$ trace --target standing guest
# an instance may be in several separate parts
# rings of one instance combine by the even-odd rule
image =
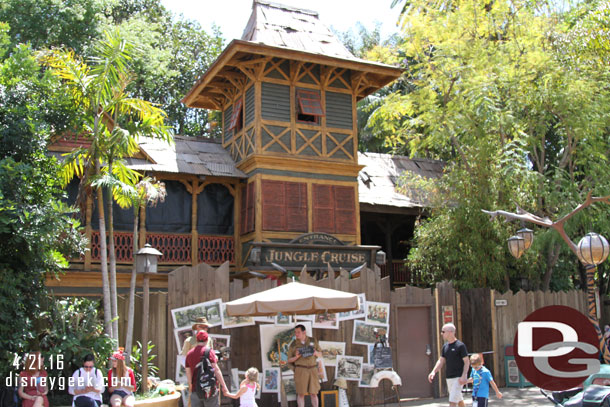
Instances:
[[[292,342],[288,351],[288,357],[287,362],[295,365],[295,370],[294,377],[297,396],[297,407],[304,407],[305,403],[305,395],[310,394],[312,407],[318,407],[318,393],[320,389],[320,385],[318,373],[318,366],[316,358],[322,356],[321,349],[316,338],[308,337],[306,334],[304,325],[300,324],[295,327],[295,335],[296,339]]]
[[[470,358],[470,363],[472,367],[471,375],[467,382],[473,384],[472,395],[474,407],[488,407],[489,391],[490,384],[495,392],[497,397],[501,400],[502,394],[499,390],[489,370],[483,366],[483,360],[480,354],[473,354]]]
[[[239,391],[234,394],[227,392],[223,394],[230,398],[236,399],[240,398],[240,407],[257,407],[255,396],[257,391],[260,386],[258,382],[259,372],[255,367],[252,367],[247,370],[245,374],[246,378],[241,382]]]
[[[197,317],[195,324],[192,325],[192,335],[186,339],[181,350],[180,355],[185,356],[187,355],[189,351],[195,347],[197,343],[196,334],[202,330],[207,332],[210,326],[208,322],[206,317]],[[212,349],[213,347],[213,342],[212,338],[209,338],[206,346]]]
[[[44,359],[39,351],[27,355],[24,361],[25,364],[24,369],[20,374],[20,378],[18,392],[19,397],[22,399],[22,407],[49,407],[49,402],[47,396],[48,391],[47,384],[47,373],[44,369]]]
[[[123,406],[128,407],[133,407],[135,403],[134,393],[136,390],[136,382],[133,370],[125,365],[125,357],[121,349],[119,349],[111,356],[112,367],[108,372],[108,388],[111,395],[110,398],[110,407],[119,407]]]
[[[197,343],[195,347],[188,352],[185,362],[187,379],[189,384],[190,398],[190,405],[193,407],[219,407],[220,401],[218,390],[218,384],[219,382],[223,393],[229,393],[223,377],[222,373],[217,363],[217,357],[213,350],[207,346],[208,340],[208,335],[206,331],[202,330],[196,334]],[[214,375],[216,382],[208,391],[205,395],[200,397],[197,391],[198,381],[197,372],[199,367],[202,362],[207,352],[208,361],[214,370]]]
[[[68,392],[74,396],[72,406],[75,407],[99,407],[102,403],[102,394],[105,387],[102,372],[94,366],[95,360],[93,354],[87,354],[83,360],[83,367],[76,370],[73,375],[71,381],[69,381],[69,387]]]
[[[446,380],[449,393],[449,405],[453,407],[457,406],[464,407],[464,402],[462,395],[462,388],[467,382],[467,375],[470,363],[467,349],[464,343],[457,339],[455,335],[456,329],[455,324],[449,323],[442,327],[441,333],[445,342],[443,346],[441,354],[433,369],[427,377],[431,384],[437,372],[446,364]]]

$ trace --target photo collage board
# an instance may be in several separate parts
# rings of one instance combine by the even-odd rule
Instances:
[[[178,351],[176,367],[176,382],[186,384],[185,357],[179,355],[186,340],[193,334],[192,326],[199,317],[206,317],[211,327],[220,326],[224,329],[229,329],[260,324],[260,332],[262,367],[259,378],[261,391],[265,393],[276,393],[280,398],[280,377],[284,384],[288,401],[296,400],[296,393],[294,389],[294,373],[284,364],[281,368],[279,361],[286,361],[289,345],[294,339],[294,325],[304,324],[308,336],[313,336],[312,329],[329,329],[338,330],[341,322],[353,319],[352,344],[367,346],[365,357],[346,355],[346,342],[327,341],[319,340],[323,356],[317,360],[322,383],[329,380],[326,367],[334,367],[334,379],[340,378],[351,381],[357,381],[360,387],[370,387],[371,379],[374,373],[373,354],[374,345],[382,338],[389,339],[390,303],[366,301],[365,293],[358,294],[360,308],[355,311],[333,314],[300,315],[294,316],[280,314],[269,317],[229,317],[226,312],[226,304],[218,299],[171,310],[176,344]],[[211,334],[214,350],[230,346],[231,334]],[[233,380],[243,380],[243,372],[232,369]],[[280,348],[276,347],[279,338]]]

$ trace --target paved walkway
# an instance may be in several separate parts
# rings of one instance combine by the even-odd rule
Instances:
[[[491,407],[509,407],[554,407],[552,403],[542,395],[537,387],[530,387],[521,389],[512,387],[510,388],[501,388],[500,390],[503,394],[503,399],[497,399],[492,389],[491,392],[491,397],[488,405]],[[411,401],[401,401],[400,407],[449,407],[448,398],[440,398],[438,399],[423,399]],[[473,405],[469,394],[465,394],[466,407]],[[397,403],[386,404],[387,407],[399,407]]]

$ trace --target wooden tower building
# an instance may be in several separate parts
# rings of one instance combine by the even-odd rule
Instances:
[[[357,177],[362,166],[358,164],[358,144],[356,102],[396,79],[402,73],[399,68],[355,58],[319,20],[316,12],[255,0],[252,13],[241,40],[233,40],[182,100],[188,106],[222,111],[222,145],[234,159],[237,168],[247,175],[247,182],[239,188],[236,200],[239,212],[237,249],[241,246],[242,267],[248,265],[249,253],[257,243],[292,242],[300,235],[321,232],[333,235],[343,244],[360,245],[360,221]]]

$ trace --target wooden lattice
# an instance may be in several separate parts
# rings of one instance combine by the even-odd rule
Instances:
[[[232,264],[234,264],[234,241],[232,237],[214,236],[199,236],[198,243],[198,259],[199,263],[220,264],[228,261]]]
[[[133,261],[133,237],[131,232],[121,232],[115,231],[114,234],[115,249],[116,261],[119,263],[128,263]],[[99,231],[93,231],[91,239],[91,252],[93,260],[100,260],[100,238]]]
[[[153,233],[148,232],[145,241],[158,250],[163,254],[159,260],[160,263],[172,263],[185,264],[191,262],[191,234],[175,234]]]

